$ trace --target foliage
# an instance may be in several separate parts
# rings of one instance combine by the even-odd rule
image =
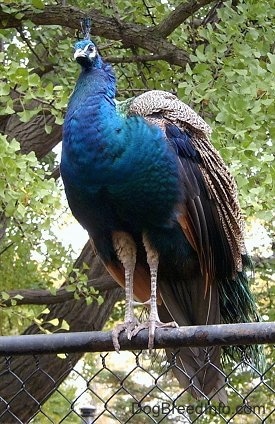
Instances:
[[[5,216],[6,222],[5,237],[0,241],[1,254],[0,271],[2,299],[7,300],[7,291],[13,288],[35,287],[40,288],[44,286],[49,288],[54,285],[57,277],[54,273],[60,266],[61,260],[65,266],[68,262],[67,253],[61,243],[57,238],[52,229],[52,221],[61,205],[60,198],[60,193],[54,181],[44,178],[47,174],[32,152],[27,155],[19,154],[20,146],[18,142],[14,140],[8,141],[6,136],[0,136],[0,199],[2,212]],[[5,331],[5,317],[10,319],[13,314],[10,310],[4,309],[1,312],[1,332]],[[21,312],[17,310],[14,316],[13,326],[17,327],[27,323],[22,320]],[[32,315],[27,312],[25,316],[27,320],[31,319]]]

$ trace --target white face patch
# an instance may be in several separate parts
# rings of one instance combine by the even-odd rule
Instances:
[[[95,58],[97,54],[97,50],[95,46],[89,45],[87,45],[83,50],[84,53],[91,59]]]
[[[83,50],[79,48],[79,49],[76,50],[74,54],[74,59],[76,59],[78,57],[84,57],[85,55],[84,51]]]

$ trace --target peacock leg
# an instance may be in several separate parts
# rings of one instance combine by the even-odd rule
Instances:
[[[134,314],[133,282],[133,279],[136,262],[136,247],[135,243],[133,239],[128,233],[122,232],[113,232],[113,245],[118,258],[121,262],[124,268],[125,272],[125,318],[124,323],[118,324],[112,333],[112,338],[114,347],[116,351],[119,351],[120,347],[118,339],[120,333],[125,330],[129,341],[132,337],[133,331],[138,324],[138,320],[136,318]]]
[[[150,270],[151,284],[151,294],[150,299],[143,305],[150,305],[150,310],[149,317],[148,321],[140,324],[136,327],[132,333],[132,336],[136,335],[140,330],[148,328],[149,333],[148,342],[148,347],[150,351],[153,349],[154,345],[155,329],[161,327],[176,327],[178,326],[176,322],[172,322],[164,323],[160,321],[158,313],[157,304],[157,277],[158,273],[159,257],[158,253],[152,246],[146,234],[143,234],[143,243],[146,251],[147,257],[147,262],[149,266]]]

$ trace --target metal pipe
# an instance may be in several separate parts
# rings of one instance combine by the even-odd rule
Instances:
[[[172,348],[220,345],[220,346],[231,345],[275,344],[275,322],[226,324],[214,325],[190,326],[175,328],[163,328],[156,329],[155,340],[155,348]],[[114,350],[111,332],[104,332],[93,331],[89,332],[79,332],[30,335],[10,336],[4,336],[0,337],[0,355],[11,355],[53,353],[92,352],[105,352]],[[132,340],[128,340],[124,333],[121,334],[119,339],[122,350],[134,350],[147,349],[148,339],[148,330],[141,330]]]

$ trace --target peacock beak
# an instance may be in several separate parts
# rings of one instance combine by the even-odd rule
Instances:
[[[78,58],[79,57],[85,57],[86,55],[86,53],[80,48],[76,50],[74,54],[74,59]]]

